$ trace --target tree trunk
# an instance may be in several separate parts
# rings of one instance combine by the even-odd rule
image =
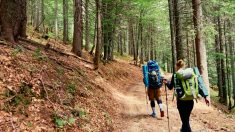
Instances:
[[[221,69],[221,77],[222,83],[221,87],[222,85],[221,90],[222,90],[220,101],[221,103],[225,103],[226,105],[227,101],[227,92],[226,87],[225,72],[225,66],[224,59],[220,59]],[[219,35],[220,52],[220,53],[224,55],[224,47],[222,37],[222,28],[221,21],[220,17],[218,17]]]
[[[89,53],[91,55],[93,55],[93,52],[95,48],[97,40],[96,41],[97,37],[97,20],[96,18],[95,23],[94,34],[93,41],[93,45]]]
[[[27,21],[26,8],[26,4],[27,4],[26,0],[16,0],[18,1],[10,0],[1,0],[0,5],[0,16],[1,30],[0,28],[1,33],[0,33],[5,40],[10,42],[14,44],[18,37],[26,37],[26,29]]]
[[[176,56],[177,60],[182,59],[184,59],[185,55],[184,57],[183,45],[181,35],[180,23],[179,14],[179,5],[178,0],[174,0],[173,5],[174,3],[174,17],[173,21],[174,19],[175,31],[175,40],[176,50],[177,52],[176,51],[177,58]]]
[[[44,0],[41,0],[41,20],[42,26],[41,31],[42,29],[44,35],[45,32],[45,26],[44,22],[45,18],[44,7]]]
[[[35,8],[36,10],[34,18],[35,16],[35,26],[34,24],[35,28],[35,31],[39,32],[40,22],[40,1],[38,0],[36,1],[35,2]]]
[[[121,57],[122,55],[123,57],[123,36],[121,31],[120,30],[119,37],[119,43],[120,47],[119,48],[121,49],[119,49]]]
[[[83,29],[82,24],[83,26],[82,13],[82,0],[75,0],[75,7],[74,22],[74,32],[73,39],[72,52],[81,57],[82,55],[82,47],[83,33]]]
[[[63,25],[64,23],[63,34],[63,42],[66,43],[68,42],[68,1],[67,0],[63,0],[63,23],[64,21]]]
[[[195,37],[196,50],[197,60],[197,65],[203,78],[205,84],[208,90],[208,93],[210,93],[209,81],[208,77],[207,60],[206,47],[202,40],[202,29],[201,31],[202,25],[202,15],[201,4],[201,0],[192,0],[193,10],[193,14],[194,28],[196,32]]]
[[[172,69],[174,73],[175,69],[174,66],[176,61],[175,52],[176,54],[175,47],[175,41],[174,37],[175,39],[174,28],[174,19],[173,14],[174,14],[173,10],[174,12],[173,8],[173,4],[174,6],[173,1],[175,0],[168,0],[169,15],[170,26],[171,40],[172,55],[172,66],[173,64]]]
[[[143,38],[143,28],[142,21],[139,22],[141,22],[140,25],[140,49],[141,47],[140,52],[140,64],[144,64],[144,51]]]
[[[232,75],[231,80],[231,89],[232,89],[234,90],[230,92],[233,92],[233,98],[234,102],[233,107],[235,107],[235,48],[234,41],[232,41],[232,37],[231,32],[233,31],[230,31],[230,34],[228,40],[229,46],[229,50],[230,48],[229,52],[231,59],[230,58],[231,72],[231,77]],[[228,28],[231,29],[232,29],[231,22],[229,22]]]
[[[86,31],[85,30],[86,34],[85,32],[86,35],[85,40],[86,38],[85,43],[86,41],[85,46],[85,50],[88,51],[89,50],[90,40],[89,25],[89,0],[86,0],[85,5],[85,17],[86,21],[85,25],[86,29],[85,27]]]
[[[98,0],[96,0],[96,11],[97,27],[97,37],[96,41],[97,39],[96,45],[96,49],[94,61],[94,68],[97,69],[99,68],[100,54],[100,48],[102,41],[102,30],[101,15],[101,4],[100,6],[101,2]]]
[[[186,39],[187,51],[187,55],[188,67],[191,67],[191,64],[190,59],[191,61],[190,56],[190,49],[189,42],[188,31],[185,32],[187,32],[186,35]]]
[[[150,31],[151,29],[150,34],[150,59],[153,60],[154,58],[154,48],[155,50],[153,39],[153,25],[151,25]]]
[[[220,55],[216,55],[216,62],[217,78],[217,82],[218,92],[219,90],[218,96],[220,97],[224,96],[222,94],[222,81],[221,68],[221,64],[220,60],[221,60],[219,56]],[[215,36],[215,51],[217,54],[220,53],[220,48],[219,37],[217,33]],[[218,19],[215,19],[215,23],[216,27],[214,28],[218,31],[216,32],[219,32],[218,26],[219,27],[218,23]]]
[[[57,40],[58,34],[58,0],[55,0],[55,36]],[[75,0],[75,1],[76,1],[77,0]]]
[[[226,85],[228,89],[228,108],[230,111],[232,107],[231,98],[231,89],[230,82],[231,84],[230,77],[230,71],[229,56],[229,52],[228,47],[229,49],[229,45],[228,43],[230,39],[231,38],[226,35],[226,33],[230,33],[227,31],[230,29],[228,25],[228,30],[226,26],[226,20],[224,23],[224,34],[225,42],[224,40],[225,44],[225,48],[226,60],[226,79],[227,85]],[[229,20],[227,20],[227,24],[229,25],[230,24]],[[227,36],[228,38],[229,39],[227,42]]]

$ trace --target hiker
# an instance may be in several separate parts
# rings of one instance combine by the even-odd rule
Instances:
[[[152,110],[152,114],[150,115],[153,117],[157,117],[157,115],[155,107],[155,98],[159,106],[160,110],[160,116],[163,117],[164,117],[163,104],[162,105],[161,94],[161,88],[163,83],[162,82],[163,77],[162,77],[160,72],[160,68],[157,62],[155,61],[149,60],[151,61],[148,61],[145,72],[146,77],[144,77],[144,82],[146,86],[147,90],[147,92],[149,99]]]
[[[177,98],[177,106],[180,116],[182,124],[181,130],[179,131],[184,132],[192,132],[189,122],[190,115],[194,105],[194,99],[196,99],[196,97],[193,97],[194,95],[188,96],[188,98],[185,97],[187,91],[185,91],[184,87],[186,87],[186,81],[183,82],[182,80],[177,77],[181,75],[177,74],[178,73],[183,72],[183,70],[187,69],[185,68],[185,64],[183,60],[178,60],[175,67],[176,69],[176,73],[174,73],[172,77],[171,81],[163,80],[163,84],[164,82],[170,90],[174,88]],[[198,79],[193,79],[196,81],[194,82],[191,80],[193,82],[189,85],[191,86],[193,86],[189,89],[198,88],[195,92],[195,96],[197,96],[196,94],[200,94],[203,98],[204,97],[206,103],[209,107],[209,101],[206,97],[209,95],[204,91],[202,90],[201,84],[195,82],[198,82]],[[191,76],[188,74],[188,75],[185,73],[183,74],[187,76]],[[188,72],[190,69],[191,68],[187,68]],[[187,77],[191,79],[191,78],[193,77]],[[191,93],[193,93],[192,91]]]

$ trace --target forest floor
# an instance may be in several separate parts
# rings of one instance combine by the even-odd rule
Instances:
[[[172,100],[173,98],[173,91],[167,91],[168,100],[169,120],[169,129],[168,126],[167,112],[166,101],[166,96],[165,87],[161,87],[162,94],[162,98],[164,106],[165,112],[165,117],[160,117],[160,113],[158,105],[156,106],[158,114],[156,119],[150,116],[151,112],[151,108],[149,103],[147,104],[146,100],[146,96],[143,83],[141,81],[137,81],[135,85],[130,85],[118,91],[114,90],[113,94],[116,99],[123,105],[119,108],[119,112],[121,116],[117,121],[115,128],[115,132],[168,132],[170,128],[170,132],[178,132],[181,127],[181,122],[179,114],[177,108],[176,103],[176,99]],[[211,106],[208,107],[202,98],[198,103],[195,102],[193,111],[192,112],[190,122],[193,132],[216,132],[214,131],[223,132],[235,132],[235,128],[234,121],[235,123],[235,118],[234,114],[229,114],[225,113],[220,110],[214,106],[215,102],[213,102]],[[171,74],[167,73],[166,78],[171,77]],[[218,108],[218,103],[215,104]]]
[[[0,131],[54,131],[58,130],[67,131],[92,131],[139,132],[152,131],[161,132],[168,131],[165,96],[164,88],[162,88],[163,100],[165,111],[165,117],[161,118],[160,117],[154,118],[150,117],[151,109],[148,102],[146,105],[146,98],[144,86],[142,82],[142,75],[141,68],[133,65],[130,58],[126,57],[118,57],[111,63],[101,64],[99,70],[93,70],[92,58],[88,53],[84,52],[83,58],[78,58],[71,54],[69,46],[51,41],[54,45],[47,49],[29,42],[20,41],[18,46],[10,46],[4,43],[0,44]],[[202,131],[228,131],[235,132],[235,119],[234,115],[225,113],[213,106],[207,107],[203,101],[196,102],[191,117],[191,125],[193,130],[197,132]],[[171,101],[172,97],[172,91],[168,91],[169,114],[170,128],[171,131],[179,131],[181,124],[175,101]],[[38,40],[34,40],[43,45],[45,42]],[[61,54],[59,51],[67,54]],[[171,75],[167,74],[168,78]],[[51,49],[58,49],[56,51]]]

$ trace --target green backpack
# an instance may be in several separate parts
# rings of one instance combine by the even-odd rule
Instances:
[[[182,100],[190,100],[197,99],[199,91],[198,86],[198,82],[197,75],[195,74],[193,69],[192,68],[189,68],[185,69],[181,69],[174,74],[175,87],[175,91],[176,91],[180,89],[182,95],[178,96],[179,92],[175,92],[179,99]],[[181,82],[182,86],[182,88],[179,83],[175,83],[178,82],[176,81]]]

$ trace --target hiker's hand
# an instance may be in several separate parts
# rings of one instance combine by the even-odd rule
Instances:
[[[166,84],[167,84],[167,79],[163,79],[163,83]]]
[[[210,101],[206,98],[205,97],[205,101],[208,106],[210,105]]]

